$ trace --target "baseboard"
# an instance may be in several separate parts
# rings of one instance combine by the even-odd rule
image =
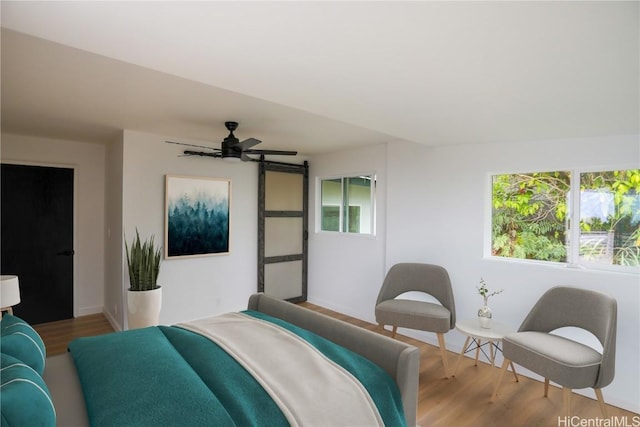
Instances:
[[[84,316],[102,313],[103,311],[103,307],[101,306],[93,306],[91,307],[86,307],[78,308],[78,310],[76,314],[76,317]]]
[[[103,314],[107,320],[111,325],[115,331],[122,331],[122,327],[110,313],[106,311],[103,311]]]
[[[331,302],[322,299],[314,298],[309,298],[308,302],[315,305],[326,308],[333,311],[368,322],[375,324],[375,319],[362,313],[355,312],[351,307],[341,305],[337,305]]]

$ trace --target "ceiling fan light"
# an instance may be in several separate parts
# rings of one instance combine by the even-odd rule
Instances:
[[[230,163],[237,163],[241,161],[242,160],[238,157],[232,156],[225,156],[227,157],[222,157],[223,161]]]

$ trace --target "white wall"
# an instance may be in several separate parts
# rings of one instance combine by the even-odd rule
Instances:
[[[252,162],[228,163],[221,160],[204,157],[179,157],[185,147],[164,143],[164,137],[125,130],[124,134],[122,215],[124,232],[130,242],[137,227],[143,239],[154,233],[157,241],[164,242],[165,174],[176,175],[226,178],[231,179],[230,236],[230,254],[204,257],[166,260],[162,261],[159,282],[163,289],[163,299],[160,320],[163,325],[225,312],[245,309],[250,294],[257,292],[257,203],[258,165]],[[120,287],[123,292],[129,286],[127,273]],[[203,145],[203,141],[184,141]]]
[[[577,167],[620,168],[640,168],[640,145],[636,136],[589,139],[431,148],[413,143],[397,142],[388,144],[386,151],[365,149],[315,156],[310,163],[311,180],[321,176],[372,170],[378,171],[378,236],[374,239],[331,235],[311,234],[310,249],[309,299],[313,302],[373,322],[375,300],[386,271],[397,262],[423,262],[444,265],[452,278],[458,319],[474,317],[482,303],[475,287],[482,276],[491,289],[505,288],[505,292],[491,298],[490,303],[496,319],[517,327],[534,303],[546,289],[556,285],[572,285],[609,292],[618,300],[617,374],[613,383],[604,389],[605,399],[610,403],[636,412],[640,411],[640,348],[640,279],[638,275],[485,259],[483,251],[489,217],[489,174],[499,172],[569,169]],[[465,338],[455,330],[446,335],[448,349],[459,353]],[[406,334],[437,345],[435,334],[401,330]],[[587,390],[584,394],[593,398],[593,391]]]
[[[419,261],[443,265],[449,271],[453,285],[458,319],[473,317],[483,302],[475,290],[482,276],[491,289],[505,288],[504,293],[491,298],[490,303],[495,318],[518,327],[533,304],[545,290],[556,285],[572,285],[611,293],[618,301],[617,375],[613,383],[604,390],[606,401],[638,412],[640,408],[640,353],[638,345],[640,334],[640,280],[638,275],[579,269],[484,258],[483,250],[489,231],[489,176],[496,172],[563,170],[579,167],[618,168],[640,168],[640,145],[637,137],[612,137],[528,143],[465,146],[431,149],[413,144],[399,143],[390,145],[388,165],[387,232],[387,268],[399,261]],[[465,338],[455,330],[446,336],[449,349],[459,351]],[[425,336],[425,340],[436,342],[432,336]],[[593,397],[593,391],[587,391],[586,395]]]
[[[126,302],[122,285],[124,278],[125,261],[123,251],[123,191],[123,134],[119,134],[106,148],[106,163],[105,216],[105,263],[106,267],[105,272],[104,301],[104,314],[116,330],[123,330],[125,321]]]
[[[78,316],[102,312],[103,306],[104,268],[104,225],[105,149],[103,145],[8,134],[2,134],[1,156],[2,162],[22,164],[73,168],[75,175],[75,188],[74,271],[74,315]]]
[[[386,212],[384,200],[386,196],[386,144],[363,149],[348,150],[330,154],[315,156],[311,159],[309,168],[310,178],[310,209],[308,295],[309,301],[353,316],[372,321],[372,308],[375,303],[380,284],[380,279],[385,273],[385,225]],[[319,219],[316,214],[320,204],[320,194],[318,186],[318,178],[341,176],[351,176],[370,173],[375,174],[377,178],[377,198],[376,215],[378,227],[375,236],[364,236],[342,233],[319,233]]]

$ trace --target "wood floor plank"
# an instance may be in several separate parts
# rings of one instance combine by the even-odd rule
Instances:
[[[76,338],[90,336],[95,336],[115,331],[102,313],[75,318],[34,325],[34,328],[42,338],[46,348],[47,356],[65,353],[70,342]]]
[[[476,367],[472,358],[463,358],[455,377],[444,378],[440,348],[399,334],[397,339],[417,346],[421,352],[418,404],[418,426],[441,426],[446,427],[559,426],[559,417],[563,416],[563,404],[562,389],[550,385],[548,398],[543,397],[544,391],[543,383],[520,375],[520,381],[516,383],[513,375],[505,374],[495,402],[490,401],[495,378],[499,369],[481,361]],[[113,332],[113,328],[102,314],[97,314],[33,326],[45,342],[48,356],[63,353],[67,350],[68,343],[77,337],[98,335]],[[594,419],[602,417],[598,401],[574,393],[571,399],[573,414],[583,419]],[[308,303],[301,303],[300,305],[375,332],[391,336],[390,331],[383,331],[379,326]],[[625,417],[631,423],[639,415],[607,404],[609,417],[621,420]],[[454,367],[458,354],[448,351],[449,366]],[[605,402],[607,396],[605,387],[603,391]]]

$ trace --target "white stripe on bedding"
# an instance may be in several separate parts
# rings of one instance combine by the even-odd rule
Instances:
[[[222,315],[176,325],[208,337],[219,345],[240,363],[262,386],[276,403],[292,426],[337,426],[382,426],[383,422],[377,408],[363,385],[347,371],[327,358],[314,347],[295,334],[269,322],[239,313],[230,313]]]
[[[29,384],[33,386],[38,390],[46,397],[52,408],[54,415],[56,414],[55,407],[48,392],[44,390],[41,386],[36,383],[35,382],[25,378],[15,378],[5,382],[0,383],[0,390],[4,387],[15,382],[23,382]],[[36,375],[39,376],[39,375],[34,369],[27,365],[22,363],[13,363],[0,369],[0,372],[16,367],[22,367],[27,368]],[[2,376],[0,373],[0,379]]]
[[[44,363],[45,363],[46,357],[39,345],[35,341],[33,338],[21,331],[13,332],[6,335],[20,334],[26,336],[34,345],[40,354]],[[10,328],[21,327],[25,327],[30,330],[34,330],[31,326],[24,322],[16,322],[5,327],[4,330],[9,330]]]

